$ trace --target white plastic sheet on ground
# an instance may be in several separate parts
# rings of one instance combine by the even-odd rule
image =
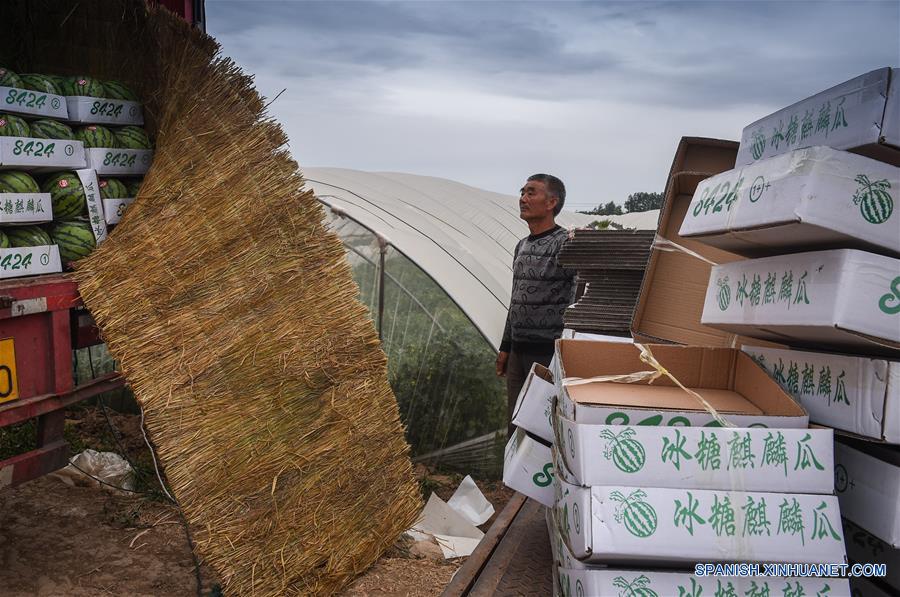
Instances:
[[[127,461],[117,454],[110,452],[98,452],[90,448],[69,459],[70,464],[51,475],[71,486],[88,484],[90,485],[97,484],[106,489],[121,489],[129,491],[134,491],[133,470]],[[102,481],[101,485],[97,480]]]
[[[483,537],[484,533],[476,527],[463,516],[436,495],[432,493],[418,521],[407,533],[418,541],[426,540],[433,537],[440,547],[446,559],[453,559],[470,555]]]
[[[488,521],[495,511],[493,506],[486,498],[477,486],[471,476],[466,476],[462,481],[453,495],[447,503],[452,508],[464,517],[475,526],[479,526]]]

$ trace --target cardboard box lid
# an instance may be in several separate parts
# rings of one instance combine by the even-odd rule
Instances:
[[[695,389],[717,409],[721,406],[723,413],[763,414],[781,416],[804,416],[805,412],[775,381],[746,354],[736,349],[688,346],[648,345],[658,362],[686,387]],[[556,346],[559,369],[563,378],[587,378],[609,375],[624,375],[652,369],[649,365],[640,360],[640,352],[635,346],[621,343],[608,343],[585,340],[558,340]],[[702,410],[696,399],[677,387],[668,377],[663,376],[655,380],[652,386],[643,381],[632,384],[600,383],[575,386],[564,386],[564,391],[578,404],[607,405],[645,407],[649,406],[687,410]]]
[[[700,321],[712,264],[679,251],[663,251],[654,247],[644,276],[631,327],[632,335],[639,340],[722,347],[736,346],[743,343],[744,338],[700,325]],[[658,231],[659,236],[686,248],[717,264],[743,259],[738,255],[708,246],[695,240],[681,238],[678,234],[698,183],[706,178],[734,168],[738,142],[694,137],[683,137],[679,143],[666,186]]]

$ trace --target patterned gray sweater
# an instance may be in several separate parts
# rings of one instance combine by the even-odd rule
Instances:
[[[557,255],[569,235],[563,227],[557,227],[537,235],[532,235],[519,241],[515,250],[513,265],[513,283],[509,310],[500,351],[507,352],[511,351],[538,354],[548,354],[554,351],[554,340],[560,337],[563,329],[563,315],[566,308],[574,301],[575,287],[575,271],[562,268],[557,261]]]

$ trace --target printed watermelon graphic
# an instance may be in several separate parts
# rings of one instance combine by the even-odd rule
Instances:
[[[607,440],[604,456],[607,460],[611,460],[618,469],[626,473],[636,473],[643,468],[646,458],[645,450],[640,442],[633,438],[636,433],[633,429],[627,428],[616,435],[610,430],[601,431],[600,437]]]
[[[753,134],[753,138],[751,148],[751,153],[754,160],[757,160],[761,158],[765,151],[766,145],[766,137],[761,131],[757,131]]]
[[[616,522],[623,524],[630,533],[639,538],[647,538],[654,534],[658,525],[657,515],[653,506],[643,500],[648,496],[643,490],[637,489],[626,497],[621,492],[615,491],[610,494],[610,499],[621,503],[614,514]]]
[[[658,594],[649,587],[651,582],[649,578],[644,575],[640,575],[629,583],[623,576],[616,577],[613,581],[613,585],[622,590],[618,592],[617,597],[659,597]]]
[[[853,197],[853,203],[859,206],[862,217],[871,224],[880,224],[886,222],[891,216],[893,209],[893,199],[888,191],[891,187],[889,181],[884,179],[871,182],[867,176],[862,174],[855,177],[855,181],[860,185]]]
[[[718,305],[721,311],[725,311],[729,307],[731,299],[731,291],[728,283],[729,281],[727,276],[716,281],[719,288],[718,295]]]

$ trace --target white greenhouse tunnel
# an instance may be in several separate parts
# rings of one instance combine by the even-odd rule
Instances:
[[[459,307],[494,349],[500,346],[511,291],[513,254],[517,241],[528,234],[527,226],[519,217],[517,196],[491,192],[446,179],[400,173],[376,173],[337,168],[306,168],[303,172],[308,186],[331,213],[332,221],[348,218],[376,234],[386,246],[391,246],[411,260],[436,282]],[[584,227],[599,219],[608,219],[628,228],[655,229],[659,211],[613,216],[590,216],[564,210],[556,220],[565,228]]]

